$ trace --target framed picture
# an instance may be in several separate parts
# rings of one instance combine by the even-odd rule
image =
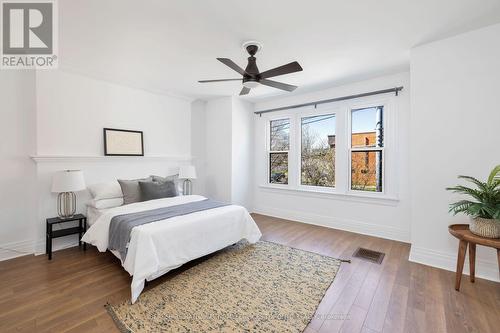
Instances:
[[[103,128],[104,148],[104,156],[144,156],[143,132],[141,131],[127,130],[121,129]]]

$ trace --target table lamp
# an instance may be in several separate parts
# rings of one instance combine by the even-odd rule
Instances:
[[[52,188],[52,193],[58,193],[57,206],[58,215],[61,219],[71,217],[76,213],[76,196],[74,192],[81,191],[86,189],[82,170],[66,170],[55,173],[53,177]]]
[[[196,171],[194,166],[190,165],[186,166],[181,166],[179,170],[179,179],[184,179],[183,186],[183,193],[184,195],[188,195],[192,194],[192,184],[191,179],[196,179]]]

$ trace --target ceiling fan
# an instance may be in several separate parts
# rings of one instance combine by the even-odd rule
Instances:
[[[221,62],[235,71],[242,75],[242,78],[232,79],[199,80],[199,83],[219,82],[230,81],[242,81],[243,87],[239,95],[247,95],[251,89],[259,86],[260,84],[287,91],[291,91],[296,90],[297,86],[287,84],[267,79],[273,77],[298,72],[303,70],[299,63],[295,61],[260,73],[256,63],[255,55],[262,47],[260,43],[251,41],[253,42],[247,42],[242,46],[251,55],[248,58],[248,64],[244,70],[231,60],[227,58],[216,58]]]

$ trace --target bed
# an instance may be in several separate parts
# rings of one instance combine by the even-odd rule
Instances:
[[[257,225],[244,207],[236,205],[228,205],[211,209],[191,213],[141,225],[134,227],[131,231],[125,259],[116,251],[111,251],[120,261],[125,270],[132,276],[131,291],[131,303],[135,302],[144,288],[145,282],[152,280],[192,260],[217,251],[244,239],[251,243],[257,242],[261,238],[261,233]],[[116,216],[156,210],[161,208],[182,205],[208,199],[198,195],[186,195],[134,203],[113,208],[105,209],[97,209],[90,207],[88,211],[90,227],[82,238],[84,242],[94,245],[101,252],[107,251],[109,244],[109,232],[112,219]]]

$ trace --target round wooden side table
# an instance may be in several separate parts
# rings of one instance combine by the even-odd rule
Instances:
[[[467,248],[468,246],[469,248],[470,281],[473,283],[475,279],[475,266],[476,244],[494,248],[497,250],[497,255],[499,267],[499,274],[500,272],[500,238],[494,239],[478,236],[469,231],[469,224],[453,224],[448,227],[450,233],[458,239],[460,239],[458,253],[456,274],[455,289],[458,291],[460,287],[461,279]]]

